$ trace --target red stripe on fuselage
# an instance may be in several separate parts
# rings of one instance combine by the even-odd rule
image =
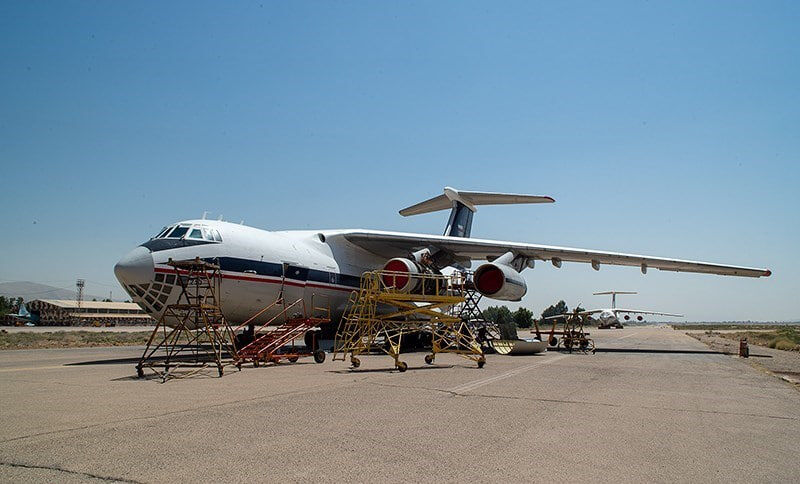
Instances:
[[[286,281],[266,279],[228,274],[221,273],[221,277],[227,279],[266,283],[281,284],[297,287],[311,287],[325,289],[344,291],[354,291],[358,288],[347,288],[331,286],[327,286],[313,283],[301,283],[286,279]],[[167,274],[175,274],[176,270],[174,269],[154,268],[155,272]],[[187,274],[187,271],[177,271],[179,274]]]

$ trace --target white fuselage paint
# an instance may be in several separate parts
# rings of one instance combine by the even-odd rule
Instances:
[[[148,282],[151,290],[164,282],[156,281],[157,274],[165,274],[160,279],[176,272],[168,263],[169,259],[180,260],[199,258],[219,260],[222,267],[221,291],[219,304],[226,319],[233,325],[240,324],[279,298],[282,292],[287,305],[302,298],[309,313],[313,307],[330,307],[332,322],[338,322],[344,310],[351,292],[358,289],[358,278],[364,271],[378,269],[386,260],[339,238],[332,244],[326,236],[338,231],[286,231],[272,232],[222,221],[192,220],[180,223],[217,229],[223,241],[153,251],[154,279]],[[133,285],[117,274],[121,282],[136,303],[157,320],[161,317],[166,305],[176,302],[181,291],[175,286],[165,301],[157,301],[156,293],[141,295],[129,288]],[[285,274],[259,274],[258,267],[279,265],[287,270]],[[279,309],[260,315],[256,322],[263,322],[277,313]],[[305,271],[314,271],[314,280],[302,277]],[[231,270],[228,260],[235,260],[239,266]],[[145,281],[135,281],[141,286]],[[346,277],[348,284],[341,283]],[[256,269],[247,269],[248,264]]]

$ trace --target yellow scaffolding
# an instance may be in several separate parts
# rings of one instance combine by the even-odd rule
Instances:
[[[345,361],[348,354],[353,368],[360,366],[359,354],[381,351],[394,358],[395,367],[401,372],[407,370],[407,364],[399,359],[403,335],[416,332],[430,332],[432,340],[432,353],[425,356],[425,363],[433,364],[437,353],[454,353],[476,362],[479,368],[486,364],[484,354],[471,329],[455,311],[464,304],[467,279],[463,274],[455,273],[451,276],[436,274],[416,274],[381,270],[366,272],[362,275],[359,291],[352,293],[335,339],[333,359]],[[396,287],[414,287],[414,291],[404,292]]]

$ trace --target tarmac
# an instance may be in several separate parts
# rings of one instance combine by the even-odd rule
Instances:
[[[434,366],[425,365],[422,352],[403,355],[410,368],[405,374],[392,370],[391,360],[384,356],[361,357],[362,367],[352,372],[346,362],[327,360],[321,365],[306,357],[297,363],[229,371],[220,379],[215,373],[161,383],[153,378],[135,379],[135,361],[142,349],[132,347],[0,351],[0,481],[51,482],[121,481],[125,482],[262,481],[492,481],[747,481],[796,482],[800,469],[800,392],[798,388],[733,356],[716,353],[684,333],[665,327],[639,327],[619,330],[593,330],[599,352],[591,354],[551,352],[521,357],[489,355],[484,369],[455,355],[438,355]]]

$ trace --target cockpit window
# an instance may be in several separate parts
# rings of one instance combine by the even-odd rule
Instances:
[[[173,231],[169,233],[168,237],[171,238],[179,238],[186,234],[189,229],[189,227],[185,226],[177,226]]]
[[[214,240],[218,242],[222,242],[222,239],[219,233],[216,229],[212,229],[213,235]]]
[[[172,227],[163,227],[159,233],[154,237],[152,238],[158,238],[163,236],[167,231],[167,230]]]
[[[203,239],[202,232],[200,228],[193,228],[190,233],[188,237],[188,238],[201,240]]]

